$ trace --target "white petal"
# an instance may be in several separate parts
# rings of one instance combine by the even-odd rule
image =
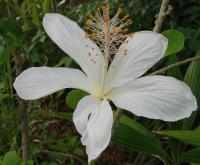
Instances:
[[[160,119],[166,121],[174,121],[191,116],[192,111],[196,110],[197,106],[196,99],[193,95],[189,87],[184,83],[176,79],[171,77],[159,76],[145,76],[147,77],[138,78],[128,85],[120,88],[113,89],[108,96],[112,100],[116,106],[129,111],[136,115],[145,117],[153,119]]]
[[[87,92],[90,92],[89,84],[87,80],[87,77],[81,71],[76,69],[62,68],[39,67],[38,67],[32,67],[22,72],[16,79],[14,83],[14,87],[19,97],[26,100],[32,100],[40,98],[48,95],[65,88],[77,88]]]
[[[100,84],[103,71],[104,63],[103,57],[101,52],[97,45],[93,43],[90,39],[86,38],[85,39],[85,34],[83,30],[73,21],[59,14],[55,14],[51,13],[53,14],[46,14],[43,19],[43,25],[47,33],[50,37],[59,47],[76,61],[87,75],[92,83],[93,87],[96,88],[100,85],[98,85],[99,82]]]
[[[73,114],[73,121],[75,125],[78,132],[82,135],[83,135],[86,129],[88,121],[88,119],[90,115],[95,109],[98,104],[98,100],[94,97],[90,96],[86,96],[82,99],[81,99],[77,106],[77,107]]]
[[[138,32],[134,33],[133,37],[128,37],[126,41],[120,47],[112,62],[108,72],[107,83],[107,91],[114,87],[120,86],[126,83],[130,82],[136,78],[141,76],[156,63],[164,54],[166,50],[168,41],[165,37],[160,34],[154,32],[148,31],[140,31],[142,32]],[[126,51],[127,53],[128,54],[124,55]]]
[[[110,141],[111,136],[111,132],[113,120],[113,116],[111,108],[107,100],[98,100],[92,96],[86,96],[79,102],[77,108],[74,113],[73,118],[73,120],[77,129],[82,136],[81,140],[84,146],[85,144],[86,146],[86,152],[88,156],[89,162],[92,160],[97,158],[100,154],[108,145]]]

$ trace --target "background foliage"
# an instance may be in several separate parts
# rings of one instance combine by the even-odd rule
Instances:
[[[46,35],[42,26],[42,19],[45,13],[52,12],[56,12],[61,13],[76,21],[80,26],[84,28],[84,24],[88,16],[95,13],[96,9],[104,4],[104,0],[96,1],[88,3],[84,3],[77,1],[32,0],[0,0],[0,124],[0,164],[5,165],[34,165],[56,165],[65,164],[70,165],[83,164],[87,164],[87,160],[84,147],[81,145],[79,135],[75,129],[71,119],[73,111],[79,99],[83,97],[85,93],[75,90],[68,89],[60,91],[52,95],[36,101],[27,102],[29,141],[29,160],[25,163],[21,157],[22,148],[21,139],[21,128],[20,124],[21,112],[18,105],[18,101],[14,90],[12,84],[16,76],[17,67],[16,58],[23,69],[33,66],[41,66],[46,65],[54,67],[78,67],[78,65],[55,45]],[[128,113],[124,113],[120,121],[120,124],[112,141],[112,143],[95,164],[113,164],[157,165],[164,164],[178,165],[187,164],[196,165],[200,164],[200,120],[199,111],[195,111],[190,118],[175,122],[165,122],[134,116]],[[170,2],[174,9],[172,14],[166,19],[162,29],[162,34],[166,36],[169,40],[169,46],[166,53],[166,56],[149,71],[150,73],[170,64],[195,56],[200,56],[200,0],[178,0]],[[160,7],[160,0],[110,0],[111,10],[113,15],[120,6],[124,11],[124,14],[129,14],[134,21],[133,25],[129,27],[129,31],[150,30],[153,28],[155,19]],[[200,62],[196,61],[191,63],[176,67],[169,70],[162,74],[175,77],[188,84],[196,97],[199,105],[200,103]]]

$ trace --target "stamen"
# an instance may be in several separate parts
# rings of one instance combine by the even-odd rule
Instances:
[[[122,8],[118,8],[117,13],[120,14],[124,11],[123,10]]]
[[[85,33],[85,38],[91,38],[100,48],[104,56],[105,61],[106,60],[111,59],[110,55],[116,54],[117,51],[120,45],[124,42],[127,37],[133,35],[129,33],[128,34],[128,30],[127,26],[128,26],[134,22],[128,17],[130,17],[128,14],[123,17],[120,20],[120,15],[124,12],[122,8],[118,8],[116,13],[110,20],[109,12],[110,8],[108,4],[107,4],[102,7],[103,8],[97,10],[94,17],[90,15],[85,24],[86,30],[89,30],[89,33]],[[125,42],[128,44],[128,41]],[[90,49],[94,50],[93,48]]]
[[[89,36],[86,32],[84,35],[84,36],[86,39],[90,37]]]

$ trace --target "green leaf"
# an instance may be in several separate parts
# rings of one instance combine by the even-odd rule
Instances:
[[[21,162],[20,159],[15,151],[10,151],[6,153],[3,159],[3,161],[2,165],[20,165]]]
[[[72,121],[72,116],[73,116],[71,112],[57,112],[56,114],[58,118],[69,121]]]
[[[4,18],[2,19],[0,19],[0,32],[7,40],[11,44],[15,43],[16,44],[19,46],[21,44],[23,37],[23,32],[18,22],[9,20],[10,19]]]
[[[163,135],[177,139],[185,142],[186,143],[192,144],[195,145],[200,145],[200,132],[198,131],[159,131],[158,133],[162,135]]]
[[[192,149],[184,153],[182,157],[182,160],[186,162],[193,163],[200,163],[200,147],[198,147],[193,149]]]
[[[130,149],[144,153],[153,155],[157,155],[163,159],[167,158],[166,153],[162,148],[160,144],[159,146],[157,141],[155,144],[155,140],[151,138],[149,138],[143,135],[127,126],[121,123],[116,131],[116,133],[113,138],[113,143],[122,145],[123,146]]]
[[[27,160],[29,161],[24,161],[20,164],[23,165],[33,165],[34,164],[33,160]]]
[[[200,61],[195,61],[191,63],[188,68],[184,78],[184,82],[189,86],[192,92],[195,96],[197,100],[197,104],[200,105],[200,84],[199,86],[200,82],[200,76],[197,75],[200,75]],[[195,120],[197,116],[198,111],[195,111],[190,118],[184,120],[184,129],[190,129],[195,121]],[[200,51],[196,54],[199,56],[200,56]]]
[[[14,51],[15,47],[12,45],[6,47],[5,48],[0,46],[0,65],[6,62],[7,62],[10,57],[11,53]]]
[[[50,10],[51,4],[51,0],[43,0],[42,4],[43,10],[44,15],[45,14],[49,12]]]
[[[180,80],[184,79],[183,78],[183,75],[182,74],[179,66],[172,68],[167,71],[167,76],[175,77],[176,78]],[[169,56],[168,57],[169,60],[168,65],[173,64],[178,62],[176,54]]]
[[[66,57],[61,58],[61,59],[57,65],[54,67],[58,67],[62,66],[66,67],[70,67],[70,66],[73,62],[72,58],[66,56]]]
[[[122,115],[120,119],[120,123],[125,125],[133,129],[143,135],[147,137],[152,138],[156,141],[157,141],[157,140],[149,130],[148,130],[135,120],[130,118],[131,117],[124,116],[126,115]]]
[[[183,33],[179,31],[175,30],[167,30],[161,33],[168,39],[168,47],[166,51],[166,54],[164,55],[171,55],[176,53],[180,51],[184,47],[185,37]]]
[[[75,154],[81,157],[86,155],[85,154],[85,153],[83,149],[82,148],[78,148],[78,147],[74,149],[73,152]]]
[[[88,94],[84,92],[79,90],[73,90],[69,92],[66,98],[66,102],[69,107],[73,109],[75,109],[80,99],[81,99]]]
[[[37,26],[38,28],[40,26],[40,22],[38,13],[36,4],[34,3],[33,2],[32,11],[32,20],[33,24]]]
[[[114,144],[119,144],[125,147],[130,149],[148,154],[151,154],[156,155],[162,158],[162,159],[166,159],[167,158],[167,154],[166,153],[162,148],[160,141],[156,138],[155,138],[151,132],[150,132],[137,122],[123,115],[120,120],[120,124],[116,131],[116,132],[112,140]]]
[[[184,82],[189,85],[190,88],[195,96],[196,96],[198,102],[200,99],[200,76],[197,75],[200,75],[200,61],[195,61],[193,62],[192,62],[188,68],[184,78]],[[200,49],[197,54],[197,56],[200,56]]]

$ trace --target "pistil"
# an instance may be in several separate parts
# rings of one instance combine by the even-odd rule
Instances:
[[[104,27],[105,41],[104,55],[104,59],[105,63],[103,75],[102,80],[102,89],[101,94],[103,97],[104,93],[104,89],[106,76],[108,68],[110,55],[110,47],[111,41],[110,26],[109,10],[109,8],[108,3],[103,9],[103,18],[105,23]]]
[[[107,4],[103,9],[103,17],[105,24],[103,29],[105,30],[103,31],[105,35],[105,42],[104,55],[105,65],[105,69],[107,72],[110,56],[110,50],[111,40],[110,25],[109,10],[109,5]]]

